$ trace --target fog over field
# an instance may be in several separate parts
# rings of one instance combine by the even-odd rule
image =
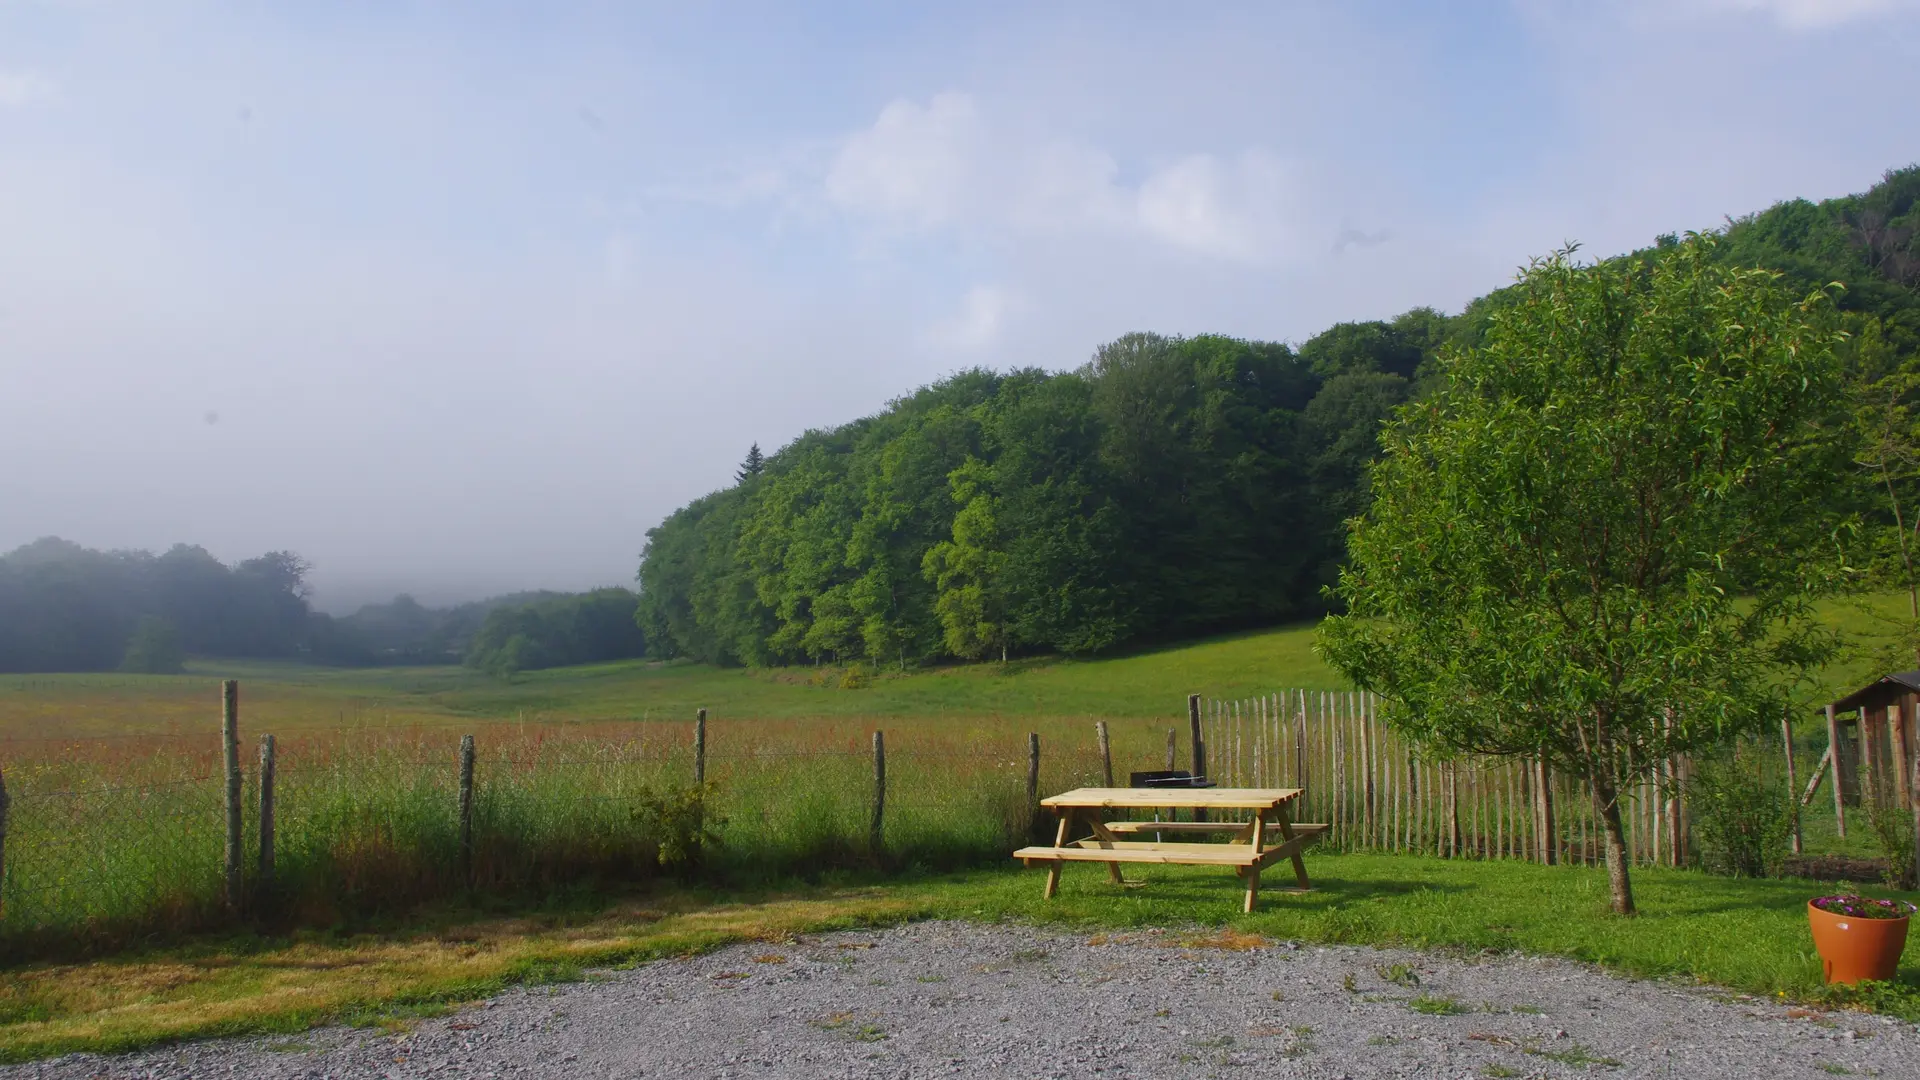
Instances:
[[[1565,240],[1608,254],[1789,198],[1839,196],[1920,155],[1907,103],[1920,99],[1920,8],[1904,0],[1635,0],[1605,5],[1539,0],[1466,6],[1369,3],[1207,5],[1205,12],[1108,5],[966,5],[936,16],[854,3],[798,14],[788,5],[540,5],[227,6],[159,0],[146,3],[0,3],[0,535],[0,552],[49,533],[97,548],[202,544],[227,560],[288,548],[313,561],[318,606],[339,612],[405,589],[432,603],[528,588],[576,589],[631,580],[646,530],[683,502],[729,482],[744,452],[870,413],[911,388],[962,367],[1071,367],[1132,329],[1299,341],[1340,320],[1386,317],[1423,303],[1451,311]]]

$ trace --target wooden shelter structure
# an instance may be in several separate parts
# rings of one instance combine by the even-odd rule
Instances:
[[[1832,792],[1838,832],[1845,836],[1845,807],[1864,804],[1910,810],[1914,816],[1916,835],[1920,837],[1920,775],[1915,772],[1920,760],[1920,732],[1916,732],[1916,714],[1920,699],[1920,669],[1887,675],[1828,704],[1824,709],[1829,745],[1800,802],[1809,802],[1825,771],[1833,774]]]

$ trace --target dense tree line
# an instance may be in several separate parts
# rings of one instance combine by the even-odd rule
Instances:
[[[100,552],[55,538],[45,538],[0,556],[0,671],[112,670],[126,661],[137,630],[145,624],[134,668],[165,667],[180,651],[235,657],[278,657],[298,654],[311,638],[313,615],[307,603],[307,564],[291,552],[273,552],[229,567],[198,546],[179,545],[158,556],[145,552]]]
[[[1424,308],[1392,321],[1336,327],[1300,348],[1212,336],[1171,338],[1135,333],[1103,347],[1077,371],[965,371],[899,400],[879,415],[803,437],[763,459],[751,455],[735,486],[696,501],[651,531],[640,571],[642,624],[657,652],[723,663],[767,664],[861,658],[890,663],[1044,650],[1077,653],[1271,622],[1314,612],[1341,556],[1341,521],[1358,507],[1358,484],[1381,420],[1401,401],[1452,323]]]
[[[635,620],[637,595],[625,588],[608,588],[575,595],[551,596],[525,603],[498,605],[488,611],[464,656],[466,665],[504,677],[525,670],[593,663],[638,657],[645,653],[645,640]]]
[[[1039,650],[1079,653],[1273,622],[1316,613],[1345,553],[1345,521],[1363,511],[1381,423],[1434,380],[1440,350],[1480,345],[1493,316],[1517,299],[1511,287],[1477,299],[1455,317],[1421,307],[1391,320],[1339,324],[1298,346],[1224,338],[1130,335],[1098,349],[1089,363],[1068,372],[967,370],[891,403],[883,412],[839,427],[809,432],[771,455],[753,447],[733,486],[696,500],[650,531],[639,569],[641,624],[656,655],[758,665],[859,659],[898,664]],[[1849,330],[1848,359],[1859,387],[1912,368],[1920,340],[1920,167],[1891,172],[1868,193],[1817,203],[1797,200],[1727,223],[1712,258],[1782,271],[1786,286],[1808,292],[1835,280],[1848,283],[1837,307]],[[1910,461],[1897,481],[1911,488],[1906,525],[1920,502],[1920,461]],[[1663,237],[1635,258],[1676,248],[1679,238]],[[1904,564],[1920,580],[1920,544]]]
[[[140,551],[97,551],[57,538],[45,538],[0,556],[0,672],[102,671],[179,672],[187,656],[299,659],[342,666],[469,663],[491,670],[513,670],[641,656],[645,641],[635,622],[636,594],[621,588],[574,595],[549,592],[519,593],[437,610],[404,595],[337,619],[311,609],[305,560],[289,552],[274,552],[228,566],[198,546],[178,545],[161,555]]]

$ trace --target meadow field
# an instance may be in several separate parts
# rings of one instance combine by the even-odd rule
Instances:
[[[507,681],[457,667],[340,670],[289,664],[200,660],[181,676],[96,674],[0,676],[0,763],[11,800],[0,901],[0,957],[95,953],[163,935],[234,926],[327,926],[401,917],[423,904],[470,893],[510,904],[667,878],[756,884],[842,871],[901,873],[994,864],[1034,829],[1030,782],[1043,794],[1103,780],[1095,722],[1109,730],[1114,774],[1166,765],[1170,734],[1187,765],[1187,694],[1205,695],[1211,772],[1232,782],[1293,783],[1302,764],[1312,763],[1304,816],[1336,824],[1323,849],[1450,853],[1433,798],[1441,777],[1414,749],[1377,737],[1362,766],[1382,784],[1377,808],[1353,780],[1353,698],[1312,651],[1313,627],[1295,626],[1092,660],[1041,658],[900,673],[834,667],[729,671],[694,664],[634,662],[525,673]],[[1467,854],[1524,859],[1534,843],[1520,770],[1474,766],[1461,777]],[[225,830],[219,679],[238,679],[245,838],[243,893],[229,904],[222,865]],[[1591,815],[1575,787],[1562,786],[1559,839],[1565,859],[1598,857]],[[1838,838],[1819,801],[1804,822],[1809,853],[1873,856],[1866,828]],[[258,743],[268,733],[276,741],[273,865],[261,863]],[[1808,700],[1866,679],[1874,642],[1864,634],[1845,662],[1826,672]],[[476,742],[470,841],[462,839],[458,813],[460,739]],[[1803,777],[1818,758],[1825,732],[1810,709],[1797,727],[1796,756]],[[1281,754],[1296,708],[1319,718],[1303,760]],[[1834,607],[1836,625],[1874,627],[1875,610]],[[875,794],[874,732],[885,736],[885,795]],[[1757,764],[1778,784],[1778,747],[1758,746]],[[1641,839],[1658,833],[1646,800],[1632,821]],[[693,716],[708,710],[701,765],[695,763]],[[1031,735],[1041,746],[1037,784],[1029,777]]]

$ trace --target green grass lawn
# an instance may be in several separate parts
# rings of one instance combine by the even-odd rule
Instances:
[[[1328,855],[1309,859],[1316,889],[1305,895],[1269,891],[1256,915],[1240,915],[1238,879],[1211,868],[1129,868],[1143,887],[1114,888],[1099,865],[1069,866],[1058,898],[1040,900],[1042,871],[993,868],[877,885],[846,882],[766,890],[746,896],[668,889],[615,902],[500,916],[452,910],[385,932],[210,940],[83,964],[41,965],[0,973],[0,1057],[17,1060],[83,1049],[124,1049],[177,1039],[222,1034],[298,1031],[328,1021],[401,1024],[521,982],[578,979],[590,967],[626,965],[742,941],[763,941],[772,953],[797,934],[931,918],[1021,922],[1074,934],[1163,928],[1199,947],[1257,947],[1259,937],[1338,943],[1553,955],[1593,962],[1630,975],[1680,979],[1783,1000],[1873,1008],[1920,1020],[1920,963],[1907,962],[1897,983],[1864,994],[1832,995],[1821,986],[1803,905],[1824,888],[1811,882],[1717,878],[1687,871],[1639,870],[1633,875],[1642,915],[1624,919],[1610,915],[1601,870],[1389,856]]]
[[[839,668],[723,669],[695,663],[625,662],[523,673],[510,682],[458,667],[333,669],[281,662],[196,659],[185,676],[70,675],[0,676],[0,735],[31,736],[51,731],[76,737],[190,730],[207,725],[208,681],[227,676],[241,679],[250,711],[275,730],[458,723],[479,720],[573,721],[686,718],[702,706],[725,719],[1045,718],[1181,719],[1189,692],[1231,700],[1289,688],[1342,689],[1347,684],[1313,652],[1315,624],[1306,623],[1085,660],[1045,657],[877,673],[861,688],[846,688]],[[1823,605],[1823,615],[1850,639],[1840,658],[1819,676],[1808,698],[1824,700],[1877,677],[1888,617],[1905,611],[1905,596],[1882,595]],[[1810,740],[1818,723],[1810,712],[1800,723]]]
[[[842,687],[844,669],[803,667],[767,670],[723,669],[692,663],[625,662],[523,673],[510,682],[458,667],[334,669],[282,662],[195,660],[183,676],[77,675],[0,676],[0,735],[25,736],[53,733],[76,737],[213,729],[211,680],[230,677],[242,681],[244,708],[256,731],[451,724],[480,720],[581,721],[656,719],[685,720],[704,706],[718,719],[835,719],[1184,718],[1187,693],[1234,699],[1287,688],[1336,689],[1345,685],[1312,652],[1314,626],[1303,625],[1220,637],[1156,650],[1085,660],[1049,657],[942,667],[899,673],[878,672],[860,689]]]
[[[861,689],[842,688],[843,669],[800,667],[765,670],[721,669],[694,663],[655,664],[634,662],[524,673],[510,683],[457,669],[408,669],[306,674],[318,688],[333,683],[350,693],[378,692],[400,698],[424,698],[455,714],[500,717],[540,713],[582,719],[627,718],[645,714],[683,719],[702,706],[718,715],[774,719],[801,717],[1067,716],[1082,715],[1120,718],[1183,715],[1186,694],[1199,691],[1213,697],[1242,697],[1289,687],[1334,689],[1345,685],[1312,651],[1314,626],[1306,625],[1215,638],[1164,649],[1086,660],[1051,657],[941,667],[904,673],[879,672]],[[276,666],[260,672],[271,679],[302,679],[303,673]]]

